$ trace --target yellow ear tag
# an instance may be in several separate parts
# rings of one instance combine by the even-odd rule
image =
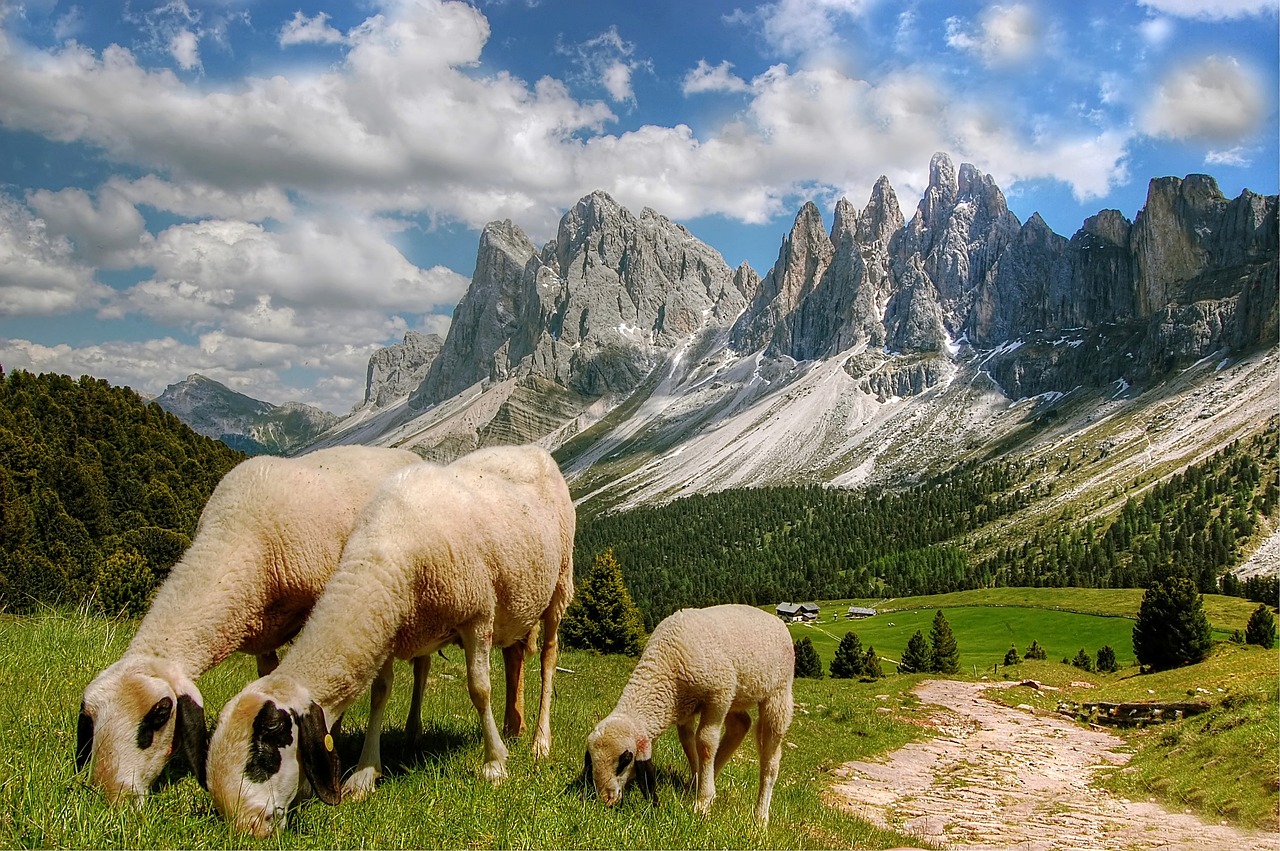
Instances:
[[[324,741],[325,750],[331,752],[334,750],[334,744],[332,736],[330,734],[326,734]]]

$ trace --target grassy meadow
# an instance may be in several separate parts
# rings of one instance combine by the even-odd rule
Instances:
[[[461,651],[434,660],[424,708],[425,735],[417,750],[407,751],[402,733],[411,676],[408,665],[399,665],[382,751],[387,771],[376,793],[363,802],[330,807],[311,800],[293,812],[285,832],[262,842],[230,832],[189,772],[165,777],[142,809],[109,807],[74,766],[76,714],[85,684],[124,652],[134,626],[81,615],[53,612],[26,618],[0,616],[0,847],[81,848],[260,848],[712,848],[885,848],[909,842],[905,836],[880,830],[823,804],[824,772],[844,762],[893,749],[924,733],[911,719],[920,711],[914,698],[904,694],[917,680],[903,676],[875,684],[807,680],[797,684],[795,700],[809,707],[792,725],[767,829],[756,826],[751,815],[757,787],[754,743],[746,742],[721,775],[715,806],[707,818],[694,815],[685,759],[673,730],[655,744],[662,805],[654,810],[634,792],[613,810],[584,795],[579,784],[586,734],[612,708],[634,660],[571,651],[561,654],[561,665],[575,672],[558,674],[553,712],[553,754],[547,763],[532,762],[529,733],[510,744],[509,779],[495,789],[476,777],[483,753],[477,720],[467,695]],[[252,659],[237,655],[199,681],[211,716],[254,675]],[[348,711],[338,743],[345,768],[355,765],[367,716],[367,695]],[[526,720],[536,717],[537,667],[532,659],[526,677]],[[501,712],[503,677],[495,673],[494,702]],[[874,709],[887,704],[895,710],[887,715]]]
[[[565,651],[553,712],[553,754],[548,762],[532,762],[528,734],[511,743],[510,778],[495,789],[476,777],[483,749],[459,650],[434,660],[424,708],[425,737],[414,750],[407,747],[401,731],[408,706],[409,666],[399,665],[382,750],[388,771],[369,800],[332,807],[310,800],[294,810],[285,832],[262,842],[232,833],[192,777],[178,769],[166,776],[143,808],[111,808],[74,768],[75,719],[84,685],[125,650],[134,624],[51,610],[32,617],[0,616],[0,847],[364,848],[886,848],[919,841],[875,828],[824,803],[829,771],[847,761],[874,757],[929,733],[921,718],[930,713],[908,692],[922,676],[896,675],[885,662],[886,679],[871,683],[829,679],[795,681],[796,712],[767,829],[752,822],[757,770],[754,745],[748,741],[721,774],[714,810],[705,818],[693,814],[687,767],[673,730],[655,743],[662,806],[654,810],[633,791],[613,810],[583,794],[580,777],[585,737],[597,720],[610,711],[634,663],[628,658]],[[1129,767],[1110,773],[1105,782],[1128,798],[1148,797],[1213,819],[1274,829],[1277,794],[1277,652],[1221,643],[1207,663],[1162,675],[1138,675],[1129,637],[1141,592],[1096,592],[1068,600],[1059,589],[1001,589],[889,602],[895,609],[864,621],[828,620],[855,600],[823,604],[828,621],[791,628],[794,636],[811,636],[826,667],[843,632],[853,630],[882,657],[896,659],[916,628],[927,633],[935,611],[942,606],[959,644],[963,676],[990,675],[1011,641],[1022,653],[1033,638],[1046,647],[1050,660],[1000,669],[1000,677],[1034,678],[1060,691],[1016,689],[1004,698],[1052,711],[1058,700],[1183,699],[1189,691],[1214,705],[1209,714],[1126,734],[1136,753]],[[210,717],[255,674],[250,658],[236,656],[200,680]],[[1114,675],[1087,674],[1057,661],[1083,647],[1092,655],[1104,642],[1112,645],[1123,668]],[[345,768],[356,762],[368,712],[367,696],[348,711],[338,743]],[[1227,598],[1205,598],[1216,630],[1242,628],[1253,605]],[[526,719],[536,716],[537,665],[531,658],[526,676]],[[503,679],[495,652],[494,703],[501,711]]]

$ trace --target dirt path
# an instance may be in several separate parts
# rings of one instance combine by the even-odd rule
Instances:
[[[950,709],[933,720],[939,736],[898,749],[883,763],[847,763],[835,773],[843,779],[832,788],[838,803],[876,824],[897,829],[947,849],[1014,849],[1026,851],[1183,849],[1201,851],[1276,851],[1280,846],[1280,834],[1253,832],[1205,823],[1190,815],[1170,812],[1156,805],[1119,799],[1089,785],[1095,768],[1127,762],[1122,740],[1110,734],[1087,729],[1064,718],[1004,706],[983,696],[982,691],[1006,684],[925,681],[914,690],[922,701]]]

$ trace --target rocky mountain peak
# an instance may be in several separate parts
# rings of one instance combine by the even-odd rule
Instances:
[[[867,205],[859,216],[856,231],[857,242],[864,246],[877,245],[887,248],[893,235],[903,228],[904,221],[896,194],[886,176],[881,176],[874,185]]]
[[[367,372],[364,405],[379,408],[408,395],[420,385],[428,373],[431,365],[443,347],[444,339],[437,334],[423,334],[411,330],[406,332],[402,342],[378,350],[370,357]]]

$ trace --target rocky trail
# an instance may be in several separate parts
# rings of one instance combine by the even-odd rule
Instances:
[[[1016,849],[1020,851],[1195,849],[1199,851],[1274,851],[1280,847],[1280,835],[1205,823],[1192,815],[1172,812],[1154,804],[1123,799],[1089,785],[1096,769],[1125,763],[1124,741],[1110,733],[1089,729],[1064,718],[1009,707],[983,696],[985,690],[1013,684],[925,681],[914,690],[923,703],[941,707],[931,721],[939,735],[927,741],[913,743],[889,755],[887,762],[849,762],[835,772],[840,779],[832,790],[838,804],[879,825],[893,828],[945,849]]]

